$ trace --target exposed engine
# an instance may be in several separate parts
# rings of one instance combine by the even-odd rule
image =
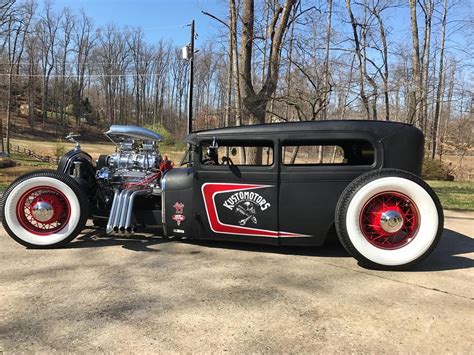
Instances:
[[[99,181],[105,184],[112,184],[120,186],[124,185],[140,183],[145,181],[158,179],[164,171],[159,170],[161,165],[163,168],[163,159],[159,152],[159,150],[155,143],[142,143],[134,141],[132,142],[120,143],[117,147],[116,152],[109,156],[101,156],[98,162],[99,169],[97,177]]]
[[[132,215],[135,199],[139,196],[159,197],[161,194],[160,179],[168,170],[172,168],[172,164],[166,156],[162,157],[159,151],[158,143],[162,140],[161,136],[149,130],[139,127],[113,125],[105,135],[116,145],[116,152],[108,156],[100,156],[97,162],[97,180],[101,187],[106,193],[106,199],[111,201],[110,215],[106,229],[107,233],[116,232],[132,232],[134,228],[132,224]]]

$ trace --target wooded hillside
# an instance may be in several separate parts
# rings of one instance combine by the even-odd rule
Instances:
[[[453,0],[334,0],[229,0],[221,3],[229,11],[226,19],[207,13],[221,29],[213,43],[196,40],[194,116],[196,129],[264,122],[358,118],[401,121],[413,124],[422,129],[427,139],[427,149],[432,157],[450,154],[471,154],[474,105],[474,27],[472,2]],[[76,13],[66,8],[59,12],[48,2],[0,0],[0,94],[3,123],[0,127],[1,149],[7,151],[10,137],[15,134],[11,123],[19,117],[26,119],[32,130],[40,131],[52,123],[61,134],[79,126],[106,126],[113,123],[134,124],[161,124],[178,137],[185,134],[189,72],[189,62],[182,60],[180,47],[186,44],[165,42],[148,43],[141,28],[123,28],[112,25],[97,28],[86,12]],[[206,31],[197,24],[198,31]]]

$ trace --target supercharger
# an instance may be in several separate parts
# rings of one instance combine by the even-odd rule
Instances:
[[[139,147],[134,147],[134,143],[123,143],[118,150],[110,156],[108,163],[110,169],[115,170],[137,170],[145,172],[148,171],[152,171],[158,169],[162,161],[162,158],[157,147],[153,144],[143,144]]]

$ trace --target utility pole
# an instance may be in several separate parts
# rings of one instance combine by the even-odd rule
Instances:
[[[194,51],[195,29],[195,22],[196,21],[192,20],[191,25],[191,35],[189,49],[190,54],[189,58],[190,64],[190,76],[189,83],[188,104],[188,126],[187,133],[190,134],[193,132],[193,97],[194,75]]]

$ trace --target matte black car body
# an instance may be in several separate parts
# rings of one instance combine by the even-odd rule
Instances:
[[[387,168],[401,169],[420,176],[422,166],[424,137],[420,130],[410,125],[392,122],[348,120],[268,124],[227,128],[196,132],[188,136],[185,141],[191,147],[189,153],[192,162],[187,167],[171,169],[162,180],[162,211],[164,234],[201,239],[217,239],[280,245],[321,245],[334,230],[335,208],[341,194],[348,184],[360,175],[372,170]],[[273,165],[265,166],[206,165],[200,159],[204,148],[215,138],[220,145],[247,142],[254,144],[271,144],[273,148]],[[282,148],[284,144],[302,145],[309,142],[325,145],[339,145],[348,159],[348,164],[283,165],[282,160]],[[253,224],[236,215],[235,202],[250,200],[255,210]],[[370,155],[364,155],[364,149],[370,143],[371,149]]]

